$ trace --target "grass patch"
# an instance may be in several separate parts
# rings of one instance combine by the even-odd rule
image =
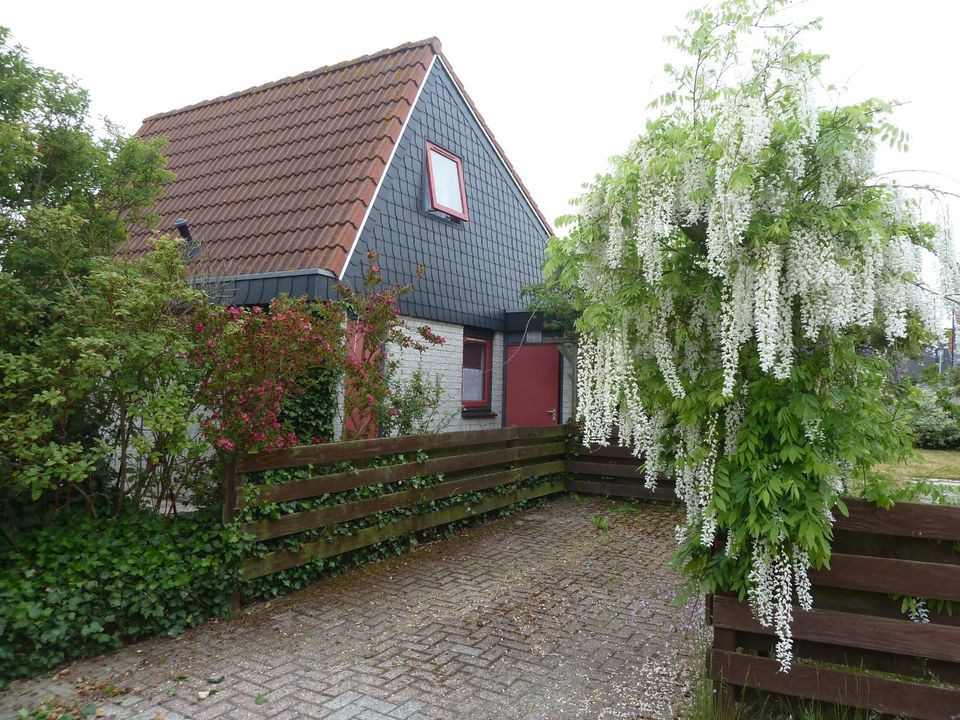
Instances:
[[[954,480],[960,480],[960,451],[954,450],[917,450],[918,456],[905,462],[878,466],[878,470],[900,478],[934,478]]]

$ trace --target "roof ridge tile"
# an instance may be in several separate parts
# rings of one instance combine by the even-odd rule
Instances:
[[[268,91],[286,85],[343,70],[366,63],[379,60],[405,51],[429,47],[435,56],[441,53],[442,45],[438,38],[432,36],[423,40],[405,43],[395,47],[385,49],[349,60],[315,69],[230,93],[179,108],[152,115],[144,119],[143,124],[163,118],[167,118],[190,111],[228,102],[244,96]]]

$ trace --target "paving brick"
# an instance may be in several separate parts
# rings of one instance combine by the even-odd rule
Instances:
[[[411,700],[404,703],[392,711],[391,715],[399,720],[405,720],[418,711],[423,706],[422,702]]]
[[[481,649],[480,649],[460,644],[456,644],[451,648],[451,652],[455,653],[464,654],[474,657],[478,656],[483,653]]]
[[[325,707],[333,709],[339,709],[353,702],[361,696],[358,692],[348,691],[337,696],[331,701],[324,703]]]
[[[679,608],[672,602],[683,581],[668,565],[679,510],[663,506],[643,505],[636,514],[610,514],[610,531],[598,533],[591,518],[616,506],[602,499],[556,499],[540,509],[473,528],[452,539],[424,545],[408,554],[358,569],[268,604],[253,606],[231,623],[208,623],[174,640],[158,638],[125,648],[114,656],[75,663],[69,676],[139,688],[136,694],[104,704],[118,720],[153,720],[144,710],[166,712],[167,720],[215,720],[219,718],[349,720],[543,720],[674,717],[687,684],[696,674],[691,639],[700,629],[703,609],[696,602]],[[40,678],[16,683],[0,695],[0,717],[15,717],[19,709],[50,695],[70,697],[72,680]],[[201,702],[196,692],[214,689],[205,679],[225,675],[214,694]],[[611,577],[631,591],[609,590]],[[256,694],[268,697],[266,704],[255,705]]]
[[[389,713],[395,709],[395,705],[369,696],[364,696],[356,700],[356,704],[368,709],[376,711],[380,713]]]
[[[358,720],[393,720],[390,717],[379,712],[368,709],[364,709],[358,717]]]
[[[354,704],[350,704],[341,708],[332,714],[328,716],[328,720],[351,720],[358,717],[364,710],[362,707]]]

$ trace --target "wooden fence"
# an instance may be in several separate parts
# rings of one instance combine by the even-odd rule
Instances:
[[[620,497],[651,499],[673,502],[677,502],[674,481],[669,478],[659,478],[654,491],[645,488],[642,465],[629,449],[614,445],[604,446],[581,447],[576,456],[568,459],[566,470],[572,474],[567,483],[567,489],[576,492],[607,495]]]
[[[789,674],[779,672],[772,631],[757,624],[748,606],[727,594],[707,598],[708,617],[714,628],[711,674],[735,697],[739,687],[929,720],[953,720],[960,715],[960,508],[902,504],[887,512],[863,501],[848,499],[849,517],[837,516],[831,569],[811,573],[815,610],[794,609],[795,661]],[[543,478],[517,490],[406,517],[384,525],[372,524],[351,534],[319,538],[243,561],[244,577],[250,579],[498,509],[526,499],[568,491],[676,502],[673,483],[662,479],[654,492],[645,488],[638,461],[627,450],[615,446],[583,448],[568,458],[569,437],[560,425],[386,438],[304,447],[243,457],[225,479],[224,521],[233,521],[244,500],[258,505],[313,498],[323,494],[404,481],[419,476],[444,473],[440,484],[394,490],[378,496],[245,524],[241,528],[263,541],[364,518],[378,513],[536,478]],[[305,479],[256,486],[253,492],[244,492],[245,475],[265,470],[306,466],[317,473]],[[903,597],[927,599],[928,624],[905,619],[899,601]],[[364,463],[386,456],[404,456],[397,464],[363,467]],[[326,467],[346,460],[353,464],[353,470],[326,472]],[[951,615],[936,600],[956,603],[958,611]],[[565,481],[554,476],[566,471]]]
[[[244,578],[251,579],[375,544],[393,538],[496,510],[518,502],[565,491],[564,480],[548,477],[564,471],[568,437],[561,425],[538,428],[515,428],[394,437],[300,447],[243,456],[225,479],[224,522],[233,522],[244,501],[257,505],[308,499],[327,494],[369,486],[399,483],[416,477],[443,473],[442,483],[397,490],[369,498],[242,524],[241,529],[263,541],[360,519],[379,513],[543,476],[543,481],[503,494],[495,494],[473,504],[459,504],[407,517],[382,526],[375,524],[351,534],[311,540],[293,548],[278,549],[243,561]],[[309,466],[317,473],[305,479],[275,484],[255,484],[253,492],[244,492],[245,476],[258,471]],[[363,468],[364,463],[386,456],[404,456],[397,464]],[[349,461],[354,468],[347,471],[325,471],[331,464]]]
[[[960,609],[960,508],[900,503],[887,512],[861,500],[846,500],[850,517],[837,516],[831,569],[811,573],[815,609],[807,612],[795,607],[793,629],[796,659],[789,674],[781,673],[773,652],[772,629],[761,627],[753,618],[750,608],[733,597],[718,594],[709,601],[714,633],[712,675],[733,689],[726,693],[735,697],[737,686],[926,720],[951,720],[960,715],[960,613],[939,612],[934,600],[951,601]],[[902,614],[900,597],[926,598],[930,623],[913,622]]]

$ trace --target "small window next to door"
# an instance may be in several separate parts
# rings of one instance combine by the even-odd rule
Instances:
[[[489,412],[491,405],[491,370],[492,344],[490,339],[465,336],[463,347],[462,376],[462,403],[465,412]]]

